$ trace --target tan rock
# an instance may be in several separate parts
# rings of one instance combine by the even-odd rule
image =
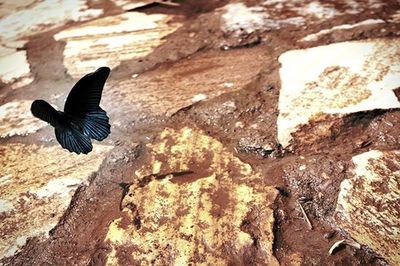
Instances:
[[[53,228],[69,205],[73,194],[78,186],[86,182],[91,173],[97,170],[106,154],[113,147],[101,145],[94,145],[94,150],[88,155],[76,155],[64,150],[57,146],[49,147],[42,147],[34,145],[14,144],[0,145],[0,233],[0,258],[10,256],[22,246],[29,237],[44,236]]]
[[[187,59],[180,60],[180,61],[171,65],[165,65],[161,66],[154,71],[150,71],[121,82],[105,92],[105,98],[112,99],[117,103],[120,111],[126,110],[127,113],[134,113],[138,115],[142,113],[149,115],[171,115],[180,109],[190,105],[199,100],[206,99],[208,100],[225,93],[241,89],[255,79],[260,71],[261,71],[267,57],[263,49],[257,48],[253,48],[244,50],[230,50],[222,53],[214,51],[199,54]]]
[[[400,222],[400,151],[381,151],[374,150],[355,156],[352,160],[355,166],[351,177],[342,182],[338,199],[335,218],[339,226],[344,229],[358,242],[363,245],[366,245],[381,255],[392,265],[400,265],[400,234],[399,234]]]
[[[122,215],[110,225],[106,240],[113,247],[107,258],[107,265],[118,265],[117,251],[124,250],[132,255],[132,261],[139,264],[174,265],[187,265],[194,262],[206,265],[219,265],[233,261],[245,263],[246,259],[267,265],[279,265],[272,253],[273,234],[272,229],[274,220],[271,206],[277,194],[276,189],[263,184],[262,177],[224,148],[220,142],[206,135],[200,130],[186,127],[180,130],[166,128],[153,143],[148,145],[148,160],[134,174],[140,179],[132,185],[122,203],[123,209]]]
[[[67,29],[55,35],[55,39],[65,41],[66,45],[64,52],[64,64],[73,77],[78,78],[96,69],[101,66],[106,66],[113,68],[119,65],[122,60],[126,60],[143,57],[149,54],[158,46],[164,42],[163,38],[177,29],[181,24],[177,22],[172,22],[172,16],[161,14],[153,14],[149,15],[138,12],[130,12],[123,14],[101,18],[78,26]]]
[[[399,108],[400,104],[395,95],[393,90],[400,86],[400,56],[398,52],[400,47],[400,39],[373,39],[371,40],[355,41],[339,43],[302,50],[289,51],[281,55],[279,60],[282,65],[280,75],[282,82],[279,100],[278,135],[279,142],[285,147],[289,146],[292,139],[291,134],[295,133],[301,125],[306,125],[311,122],[326,122],[325,126],[329,126],[329,122],[325,119],[330,115],[340,116],[357,112],[378,109]],[[318,138],[318,130],[314,130],[313,137],[306,137],[314,140]],[[321,133],[322,137],[326,129],[322,123]]]

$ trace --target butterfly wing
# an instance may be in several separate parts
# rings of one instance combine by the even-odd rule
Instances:
[[[110,128],[109,119],[105,111],[100,108],[96,111],[87,112],[83,118],[78,118],[74,119],[74,123],[78,125],[82,130],[84,134],[96,140],[101,141],[107,137],[110,133]]]
[[[99,107],[100,102],[102,94],[103,88],[110,72],[110,69],[107,67],[102,67],[93,72],[88,74],[81,78],[75,85],[72,89],[67,98],[64,108],[64,112],[71,115],[78,116],[83,115],[91,111],[96,111]]]
[[[31,107],[31,111],[34,116],[49,123],[50,124],[54,127],[59,127],[62,122],[61,117],[57,110],[54,109],[50,104],[43,100],[36,100],[32,103]]]
[[[64,112],[72,117],[74,122],[80,127],[85,135],[100,141],[106,138],[110,133],[110,128],[109,119],[105,111],[99,107],[103,89],[107,78],[111,70],[107,67],[102,67],[92,73],[86,75],[78,81],[71,91],[67,98],[64,108]]]
[[[93,148],[89,137],[84,135],[84,134],[69,124],[68,126],[60,128],[55,128],[55,134],[58,141],[61,145],[64,148],[71,152],[74,152],[78,154],[82,153],[86,154],[93,150],[91,149]]]

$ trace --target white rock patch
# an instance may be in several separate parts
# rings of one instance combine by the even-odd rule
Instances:
[[[7,201],[9,200],[0,199],[0,213],[5,212],[6,212],[10,211],[14,209],[14,207],[12,203],[13,202]]]
[[[226,32],[235,32],[239,34],[244,33],[249,34],[257,30],[274,30],[279,29],[283,25],[287,24],[296,25],[303,25],[305,21],[302,17],[293,17],[285,19],[275,19],[271,18],[267,11],[267,9],[261,6],[249,7],[242,3],[234,3],[226,5],[223,9],[224,13],[222,15],[223,20],[223,24],[222,29]]]
[[[31,113],[30,109],[32,101],[16,101],[14,102],[9,102],[5,104],[0,106],[0,136],[1,138],[17,135],[26,135],[35,132],[48,124],[39,119],[34,117]]]
[[[76,27],[70,28],[55,35],[54,39],[66,41],[66,46],[64,52],[64,64],[68,70],[69,74],[76,78],[94,70],[99,66],[106,65],[111,68],[118,66],[122,60],[126,60],[143,57],[149,54],[158,46],[164,42],[162,38],[176,30],[181,24],[179,23],[169,23],[173,16],[158,14],[147,15],[137,12],[130,12],[119,15],[101,18]]]
[[[280,70],[281,86],[279,101],[278,132],[278,139],[283,146],[287,147],[292,139],[291,135],[302,125],[308,124],[310,120],[317,121],[328,114],[344,114],[377,109],[399,108],[400,104],[393,91],[400,86],[400,56],[398,52],[400,48],[400,39],[373,39],[375,40],[357,41],[339,43],[302,50],[289,51],[281,55],[279,59],[282,66]]]
[[[33,81],[33,78],[30,72],[30,67],[27,59],[27,55],[25,50],[17,51],[17,48],[22,48],[26,41],[17,41],[15,42],[10,42],[6,45],[0,45],[0,81],[4,83],[10,83],[14,82],[13,88],[21,87],[27,85]]]
[[[338,30],[344,30],[351,29],[363,26],[381,24],[386,22],[380,19],[369,19],[353,24],[345,24],[337,26],[335,26],[329,29],[325,29],[313,34],[308,35],[301,40],[305,42],[314,41],[318,40],[319,38],[323,36],[331,33]]]
[[[314,1],[302,7],[296,9],[301,14],[305,16],[310,15],[314,16],[319,19],[329,19],[334,17],[341,14],[340,13],[340,12],[333,7],[326,6],[322,4],[318,1]]]
[[[10,39],[14,40],[18,38],[27,36],[54,28],[63,24],[70,20],[79,21],[99,16],[104,12],[100,9],[89,9],[84,0],[70,0],[66,1],[60,0],[47,0],[38,2],[33,6],[27,6],[27,9],[22,9],[15,12],[14,10],[10,10],[8,16],[4,17],[0,20],[0,39],[4,44],[4,40]]]
[[[83,184],[82,179],[73,177],[61,177],[56,179],[50,180],[47,184],[36,191],[32,191],[32,193],[35,193],[38,197],[43,198],[55,196],[62,197],[71,197],[70,192],[75,191],[76,187],[81,184]]]

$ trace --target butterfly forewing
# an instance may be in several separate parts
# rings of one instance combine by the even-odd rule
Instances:
[[[103,88],[110,72],[110,69],[107,67],[103,67],[96,70],[96,71],[86,75],[78,81],[72,89],[67,98],[64,108],[64,112],[70,115],[81,116],[89,112],[98,110],[102,94]]]

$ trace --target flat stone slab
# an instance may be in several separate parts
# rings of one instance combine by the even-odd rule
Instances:
[[[13,83],[12,88],[20,87],[28,84],[32,82],[33,80],[32,74],[30,72],[30,67],[27,59],[27,55],[26,51],[17,51],[18,48],[22,48],[26,41],[21,41],[19,42],[11,42],[6,45],[0,45],[0,81],[6,84],[9,83]]]
[[[8,4],[0,6],[0,14],[7,14],[0,18],[0,43],[5,43],[5,40],[16,40],[20,38],[47,31],[59,26],[66,24],[69,21],[81,21],[93,18],[99,16],[104,12],[100,9],[93,9],[89,8],[85,0],[74,0],[66,1],[60,0],[38,1],[31,1],[32,3],[28,1],[24,1],[24,5],[18,0],[16,1],[12,1],[14,5]],[[18,10],[15,10],[15,5],[18,6]]]
[[[319,32],[307,35],[307,36],[301,39],[301,41],[306,42],[310,42],[319,40],[320,38],[338,31],[344,30],[348,30],[361,27],[371,27],[375,26],[379,24],[384,24],[385,22],[384,20],[380,19],[369,19],[353,24],[344,24],[332,27],[332,28],[320,30]]]
[[[339,226],[348,232],[352,238],[361,244],[366,245],[381,255],[392,265],[399,265],[400,263],[400,194],[400,151],[383,151],[373,150],[353,157],[354,168],[349,179],[344,180],[341,184],[336,211],[335,218]]]
[[[264,31],[277,30],[289,26],[301,26],[305,24],[310,24],[330,19],[347,14],[357,14],[369,9],[378,8],[385,5],[384,1],[374,1],[374,3],[369,2],[357,1],[340,0],[333,3],[311,0],[294,0],[290,1],[280,0],[266,0],[254,6],[248,6],[243,3],[230,3],[219,9],[222,11],[222,30],[225,32],[238,35],[242,37],[257,31]]]
[[[148,155],[141,167],[135,171],[136,180],[130,187],[122,202],[122,215],[111,223],[106,239],[111,248],[107,258],[107,265],[120,265],[119,254],[131,254],[130,264],[180,265],[196,264],[217,265],[232,263],[245,264],[249,262],[266,265],[279,265],[272,253],[274,219],[272,205],[277,194],[276,188],[264,185],[262,176],[252,170],[250,165],[243,163],[230,152],[225,149],[221,143],[197,129],[185,127],[179,130],[167,128],[159,135],[153,143],[147,145]]]
[[[56,40],[61,40],[66,42],[64,53],[64,64],[71,76],[78,78],[96,69],[100,66],[106,66],[113,68],[119,65],[122,60],[126,60],[143,57],[149,54],[158,46],[164,42],[163,38],[174,31],[181,26],[181,23],[171,21],[174,16],[161,14],[153,14],[149,15],[138,12],[130,12],[114,16],[110,16],[94,20],[81,25],[64,30],[54,36]]]
[[[57,223],[69,205],[72,197],[78,186],[85,183],[93,172],[97,171],[106,154],[113,146],[95,145],[93,151],[88,155],[76,155],[64,150],[58,146],[47,147],[14,143],[0,146],[0,259],[14,254],[19,248],[23,246],[29,237],[45,236]]]
[[[302,125],[325,120],[328,115],[340,116],[357,112],[378,109],[400,108],[400,104],[393,90],[400,87],[400,38],[391,39],[375,39],[359,41],[344,42],[302,50],[296,50],[287,52],[278,57],[281,64],[280,74],[281,80],[281,87],[279,99],[279,114],[277,123],[278,131],[278,138],[283,147],[288,147],[292,141],[293,135]],[[323,131],[314,130],[314,136],[306,136],[313,140],[317,139],[319,134],[324,135]]]
[[[93,18],[99,16],[104,12],[100,9],[90,9],[85,0],[78,0],[64,1],[60,0],[40,1],[23,1],[18,0],[14,1],[2,1],[0,9],[0,81],[6,84],[13,83],[12,88],[18,88],[30,84],[33,80],[28,61],[26,51],[21,49],[29,36],[50,30],[56,27],[61,26],[70,21],[81,21]]]

